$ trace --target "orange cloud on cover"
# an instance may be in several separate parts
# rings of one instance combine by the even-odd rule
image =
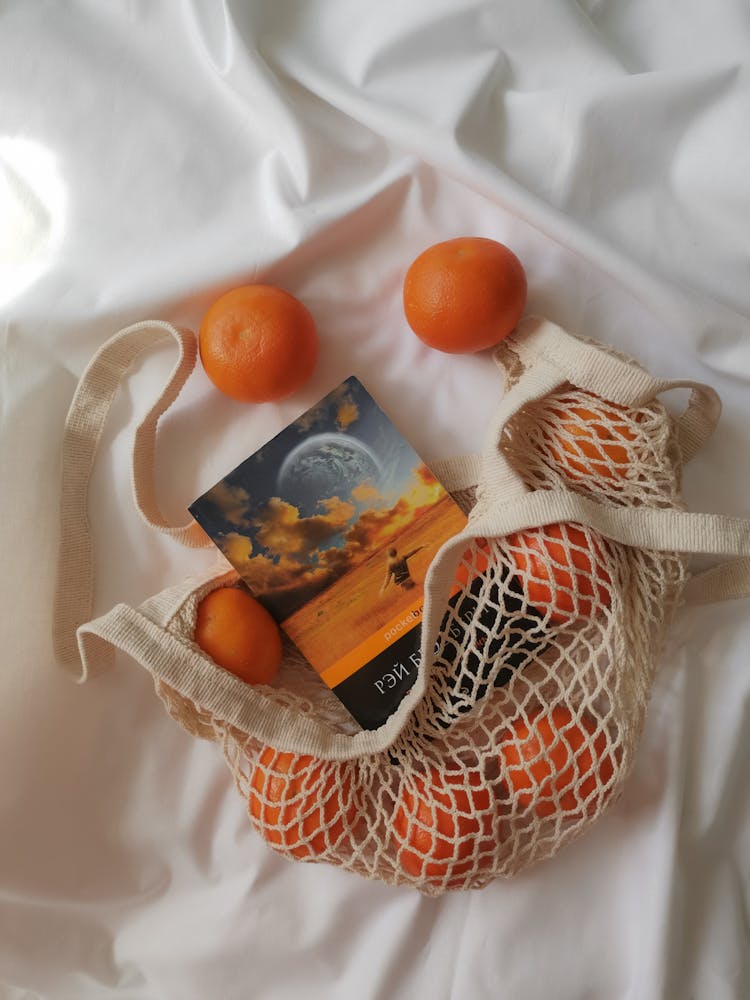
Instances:
[[[328,571],[310,564],[301,562],[289,556],[271,558],[261,553],[253,555],[252,544],[249,539],[236,533],[231,533],[223,537],[220,544],[222,552],[249,584],[255,593],[271,592],[284,589],[294,585],[311,583],[325,578]]]
[[[219,540],[220,547],[222,552],[231,564],[237,568],[249,561],[252,555],[252,543],[250,539],[243,535],[234,532],[226,535]]]
[[[352,504],[334,497],[321,502],[325,513],[301,518],[298,508],[274,496],[268,502],[255,522],[258,540],[264,547],[279,555],[296,556],[309,556],[323,542],[344,530],[357,511]]]
[[[415,471],[414,482],[408,493],[387,509],[367,509],[346,529],[356,511],[352,504],[337,497],[326,500],[321,505],[324,513],[302,518],[297,508],[278,498],[270,500],[256,524],[259,542],[274,553],[273,558],[260,553],[254,556],[251,541],[238,533],[227,535],[222,542],[222,551],[245,578],[256,593],[273,595],[285,599],[284,595],[304,594],[307,599],[333,582],[373,552],[387,544],[425,510],[442,498],[446,492],[426,467],[420,466]],[[320,545],[334,535],[344,532],[344,545],[320,549]]]
[[[352,498],[359,502],[365,502],[369,500],[379,500],[383,497],[376,487],[368,483],[362,483],[353,488],[351,492]]]
[[[337,423],[340,430],[344,430],[357,420],[359,416],[359,411],[355,402],[350,398],[346,398],[340,403],[337,414]]]
[[[415,508],[420,508],[433,505],[446,495],[446,491],[428,467],[422,464],[415,468],[416,483],[404,497],[409,505]]]
[[[345,535],[346,545],[352,548],[352,554],[366,553],[387,543],[392,537],[411,524],[413,520],[444,497],[446,493],[442,486],[426,466],[420,465],[414,469],[415,477],[412,487],[388,509],[371,509],[364,511]]]
[[[250,525],[247,517],[249,502],[249,496],[246,490],[239,486],[232,486],[222,481],[212,488],[206,495],[210,502],[220,510],[225,520],[239,527]]]

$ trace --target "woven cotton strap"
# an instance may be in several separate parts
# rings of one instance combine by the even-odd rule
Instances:
[[[573,522],[583,524],[621,544],[657,551],[678,551],[688,553],[750,555],[750,520],[719,515],[697,514],[669,509],[613,507],[565,489],[529,491],[524,497],[496,503],[491,510],[472,516],[467,534],[472,537],[500,537],[539,526],[561,522]]]
[[[98,669],[112,660],[115,650],[122,650],[147,670],[155,679],[188,696],[217,719],[281,750],[341,760],[379,752],[393,744],[422,693],[413,691],[408,694],[397,710],[378,731],[365,730],[352,736],[342,733],[316,717],[270,702],[261,689],[246,684],[226,671],[219,671],[189,643],[155,623],[139,611],[124,605],[118,605],[107,614],[81,627],[79,637],[84,664],[95,664]]]
[[[479,500],[465,530],[444,544],[431,565],[426,582],[422,642],[423,667],[413,687],[382,729],[346,736],[313,716],[303,716],[267,702],[260,693],[223,672],[219,673],[188,643],[165,629],[145,612],[120,605],[101,618],[91,622],[91,549],[85,510],[88,475],[109,405],[125,370],[140,350],[169,335],[179,344],[180,357],[166,389],[137,430],[133,469],[135,502],[147,522],[188,544],[205,544],[205,537],[190,526],[175,529],[162,518],[153,494],[154,439],[158,417],[175,398],[195,359],[195,339],[164,324],[139,324],[124,331],[102,349],[84,374],[66,425],[63,515],[57,641],[69,664],[80,665],[71,644],[76,625],[83,663],[83,676],[110,663],[116,649],[124,650],[159,680],[194,700],[215,716],[277,748],[340,760],[378,752],[392,745],[426,691],[432,666],[429,653],[434,647],[457,564],[471,537],[502,536],[525,528],[560,521],[583,522],[611,539],[643,548],[742,556],[689,581],[686,597],[697,602],[746,594],[750,589],[750,523],[738,519],[689,514],[674,510],[613,508],[566,491],[528,491],[497,448],[504,422],[519,408],[568,381],[626,405],[638,405],[679,384],[661,381],[541,320],[514,344],[528,366],[522,381],[504,397],[490,426],[483,453],[435,464],[436,474],[451,491],[479,484]],[[719,410],[711,390],[691,384],[691,403],[676,425],[684,457],[694,454],[712,432]]]
[[[696,455],[715,430],[721,413],[721,402],[715,390],[708,385],[690,380],[658,379],[635,364],[603,350],[600,346],[579,339],[546,319],[530,317],[521,324],[512,339],[514,347],[523,362],[532,366],[543,359],[557,369],[564,380],[617,404],[633,407],[639,406],[666,392],[681,389],[691,390],[686,410],[674,420],[683,460],[687,462]]]
[[[77,627],[84,657],[83,678],[87,669],[100,669],[112,660],[114,649],[124,649],[155,676],[179,690],[185,675],[202,677],[201,705],[277,747],[341,759],[376,752],[392,744],[427,688],[430,658],[458,562],[470,538],[496,536],[556,521],[580,522],[623,544],[664,551],[698,552],[738,557],[689,580],[685,596],[695,602],[742,596],[750,591],[750,521],[652,508],[613,508],[567,491],[528,491],[499,453],[498,440],[504,423],[517,408],[568,381],[624,405],[640,405],[665,390],[687,385],[693,395],[686,411],[675,422],[684,457],[693,455],[711,434],[720,410],[713,390],[697,384],[659,380],[544,321],[533,321],[527,332],[513,339],[528,368],[521,383],[503,398],[488,433],[483,454],[437,462],[434,470],[451,491],[479,484],[480,499],[465,530],[442,546],[431,566],[426,580],[422,650],[426,663],[412,689],[382,729],[347,737],[314,718],[281,713],[235,679],[216,675],[190,647],[145,614],[121,605],[101,618],[91,622],[91,543],[86,512],[87,484],[96,449],[111,401],[125,372],[140,351],[171,337],[179,346],[179,357],[166,388],[138,428],[133,463],[133,491],[141,516],[150,524],[187,545],[211,545],[197,525],[170,526],[160,513],[153,491],[154,444],[158,418],[176,397],[195,362],[195,337],[164,323],[140,323],[121,332],[99,351],[82,377],[67,420],[64,443],[62,526],[55,640],[60,657],[73,671],[82,671],[74,641]]]
[[[666,392],[687,388],[690,394],[686,409],[673,420],[683,462],[691,460],[713,434],[721,413],[721,402],[713,387],[690,380],[657,379],[639,366],[575,336],[546,319],[529,316],[510,339],[511,347],[525,365],[524,377],[503,399],[490,428],[485,453],[486,480],[491,492],[508,496],[523,493],[497,446],[502,426],[511,414],[530,401],[567,382],[622,406],[639,407]],[[744,543],[746,520],[674,511],[651,511],[645,508],[627,510],[606,508],[589,502],[588,510],[580,509],[577,519],[616,540],[657,550],[715,554],[734,557],[690,578],[683,594],[686,603],[696,604],[750,596],[750,560]],[[551,515],[545,523],[574,518],[560,509],[559,516]],[[541,501],[546,508],[552,502],[551,495]],[[594,521],[589,519],[595,507],[598,511]]]
[[[450,492],[456,492],[476,486],[480,478],[482,458],[480,454],[472,453],[441,460],[435,461],[430,464],[430,468],[445,489]]]
[[[159,509],[154,490],[154,453],[158,419],[175,399],[193,369],[196,358],[195,335],[161,320],[136,323],[122,330],[101,347],[91,360],[79,382],[65,422],[62,453],[61,530],[54,612],[54,643],[57,656],[70,671],[79,674],[80,666],[76,637],[76,629],[91,618],[93,599],[93,548],[87,512],[88,484],[97,449],[111,404],[125,374],[140,352],[172,340],[178,348],[178,357],[164,389],[137,429],[133,451],[132,482],[136,505],[144,521],[182,544],[193,547],[209,546],[210,542],[195,521],[178,527],[169,524]]]

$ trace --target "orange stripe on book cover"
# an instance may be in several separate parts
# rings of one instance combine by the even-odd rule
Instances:
[[[321,677],[329,688],[334,688],[387,648],[408,631],[421,624],[422,617],[423,597],[421,597],[405,609],[331,666],[320,672]]]

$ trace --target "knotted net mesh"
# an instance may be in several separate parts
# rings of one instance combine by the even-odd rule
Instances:
[[[633,762],[656,664],[686,574],[683,556],[622,545],[598,535],[584,524],[558,523],[467,543],[451,597],[447,598],[432,661],[421,666],[428,674],[426,690],[397,739],[385,751],[337,762],[274,749],[231,726],[159,681],[158,690],[171,714],[193,734],[220,742],[253,824],[270,846],[291,859],[328,862],[389,883],[413,885],[427,895],[480,886],[548,857],[586,829],[618,795]],[[566,383],[538,400],[524,404],[504,426],[498,445],[529,490],[566,489],[611,505],[680,508],[679,483],[680,457],[672,420],[659,401],[627,409]],[[349,733],[357,729],[339,702],[288,643],[278,682],[265,690],[270,706],[283,706]],[[197,594],[169,626],[184,635],[192,635]],[[504,357],[510,385],[524,373],[517,356]],[[469,507],[474,497],[468,493],[459,498]]]

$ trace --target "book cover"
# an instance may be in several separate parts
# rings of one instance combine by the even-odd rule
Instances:
[[[382,726],[415,680],[419,662],[424,577],[430,562],[442,543],[465,526],[465,515],[359,381],[352,376],[232,471],[191,505],[189,510],[238,572],[256,598],[269,610],[315,670],[364,729]]]

